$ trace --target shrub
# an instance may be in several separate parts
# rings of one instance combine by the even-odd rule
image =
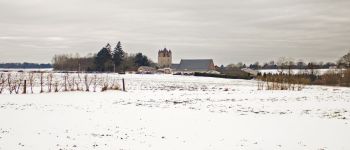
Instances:
[[[258,81],[258,90],[264,90],[262,89],[269,90],[301,90],[305,87],[304,86],[310,83],[310,76],[305,74],[296,75],[284,74],[264,74],[263,76],[259,76],[256,78]]]

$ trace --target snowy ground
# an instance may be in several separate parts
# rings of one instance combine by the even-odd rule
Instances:
[[[302,91],[258,91],[255,81],[236,80],[165,75],[122,75],[126,80],[128,92],[115,91],[101,92],[74,92],[16,95],[0,94],[0,150],[73,150],[77,149],[82,150],[94,149],[109,150],[180,150],[184,149],[199,150],[222,150],[253,149],[276,150],[283,149],[294,150],[298,149],[317,150],[350,150],[350,88],[313,86],[307,87]]]

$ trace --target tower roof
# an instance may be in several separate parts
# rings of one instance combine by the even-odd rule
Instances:
[[[162,52],[170,52],[172,50],[165,48],[158,51]]]

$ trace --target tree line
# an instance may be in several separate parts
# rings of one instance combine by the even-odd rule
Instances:
[[[136,71],[138,67],[143,66],[155,66],[152,60],[151,60],[145,55],[141,53],[132,54],[128,54],[123,50],[120,40],[113,49],[109,43],[105,46],[99,51],[95,54],[90,54],[84,57],[80,57],[79,54],[71,55],[73,54],[65,54],[55,55],[52,60],[54,70],[67,71],[81,71],[90,72],[94,71],[103,72],[119,72],[132,71]]]
[[[14,69],[18,68],[22,69],[25,68],[23,69],[27,68],[31,69],[32,68],[52,68],[52,65],[50,64],[33,63],[29,63],[25,62],[23,63],[0,63],[0,68],[16,68]]]
[[[284,69],[311,69],[309,68],[318,69],[328,69],[333,67],[342,68],[350,68],[350,52],[334,62],[322,62],[324,61],[317,62],[306,62],[302,60],[297,60],[296,62],[293,58],[287,57],[282,57],[280,58],[276,61],[271,61],[262,63],[258,62],[258,61],[252,64],[247,65],[241,62],[239,62],[235,64],[231,64],[227,65],[227,67],[236,68],[248,68],[256,70],[263,69],[281,69],[281,67]],[[223,67],[225,66],[220,66]]]

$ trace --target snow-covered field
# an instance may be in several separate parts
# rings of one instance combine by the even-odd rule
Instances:
[[[162,75],[119,75],[126,80],[127,92],[118,91],[96,92],[70,92],[16,95],[4,94],[0,95],[0,150],[77,150],[87,150],[91,149],[110,150],[181,150],[185,149],[198,150],[233,150],[242,149],[271,150],[280,149],[297,150],[301,149],[314,150],[350,150],[350,88],[309,86],[302,91],[258,91],[256,81],[237,80],[184,76]]]

